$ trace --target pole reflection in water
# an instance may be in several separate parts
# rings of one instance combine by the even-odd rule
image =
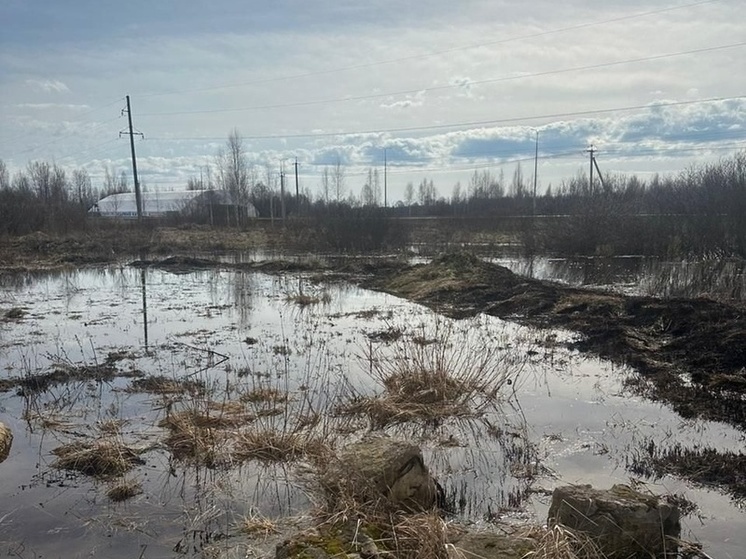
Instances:
[[[144,336],[144,345],[146,353],[149,351],[148,344],[148,328],[147,305],[146,275],[146,269],[143,267],[140,274],[141,281],[142,301],[143,324]]]

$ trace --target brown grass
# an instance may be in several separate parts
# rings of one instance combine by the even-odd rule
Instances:
[[[205,392],[205,387],[202,381],[184,379],[184,380],[166,377],[167,376],[152,376],[133,380],[127,391],[137,393],[144,392],[156,394],[181,394],[185,393],[196,394],[201,394]]]
[[[384,389],[383,393],[373,396],[358,394],[352,387],[347,401],[338,406],[337,412],[343,415],[366,415],[374,428],[382,428],[390,424],[418,421],[435,421],[455,417],[474,417],[498,401],[502,389],[511,383],[520,370],[520,364],[516,365],[494,345],[484,340],[480,342],[458,339],[450,328],[437,324],[434,332],[420,332],[413,336],[402,337],[393,344],[390,350],[376,348],[371,344],[364,358],[370,374]]]
[[[556,525],[551,528],[543,526],[530,526],[519,530],[515,537],[530,540],[535,544],[535,549],[525,554],[524,559],[606,559],[606,555],[602,552],[589,536],[574,531],[561,525]]]
[[[287,296],[286,301],[294,304],[300,307],[304,307],[323,303],[327,304],[331,301],[331,297],[328,292],[324,292],[319,295],[310,295],[301,293]]]
[[[243,518],[239,525],[239,530],[252,538],[262,538],[279,533],[276,523],[260,514],[253,512],[251,514]]]
[[[240,395],[240,402],[248,402],[252,403],[269,402],[276,403],[288,401],[288,393],[272,387],[257,387]]]
[[[51,466],[61,469],[77,471],[95,477],[103,478],[119,476],[129,471],[135,466],[144,463],[139,452],[128,447],[116,439],[107,438],[88,442],[75,442],[60,446],[51,452],[58,457]]]
[[[140,483],[132,480],[122,480],[108,488],[106,494],[112,502],[123,502],[143,492],[142,487]]]
[[[210,467],[214,467],[229,460],[229,453],[226,447],[230,437],[226,430],[251,422],[255,419],[253,415],[247,413],[242,404],[235,402],[217,402],[207,401],[201,403],[201,409],[192,408],[168,414],[158,425],[169,430],[169,434],[163,442],[177,460],[190,461]]]
[[[236,443],[235,450],[235,457],[240,460],[257,460],[261,462],[291,462],[306,458],[313,460],[319,460],[330,454],[330,447],[320,439],[304,434],[282,432],[274,429],[264,429],[262,430],[253,430],[241,433]]]

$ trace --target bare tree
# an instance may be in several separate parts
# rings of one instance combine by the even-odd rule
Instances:
[[[338,157],[332,172],[332,179],[335,197],[337,202],[340,202],[343,198],[345,186],[345,170],[342,166],[339,158]]]
[[[321,179],[321,183],[322,197],[326,205],[328,205],[330,196],[331,188],[331,176],[330,171],[328,166],[325,166],[322,173]]]
[[[82,169],[74,169],[72,176],[72,184],[75,200],[81,208],[86,209],[96,202],[96,197],[93,191],[90,177],[87,171],[81,168]]]
[[[218,174],[217,180],[219,188],[228,192],[234,205],[236,226],[239,224],[239,205],[249,201],[251,174],[249,165],[243,144],[243,140],[238,130],[234,128],[229,134],[226,143],[225,149],[219,150],[216,159]]]
[[[412,182],[408,182],[405,188],[404,201],[407,206],[411,206],[414,200],[414,187]]]

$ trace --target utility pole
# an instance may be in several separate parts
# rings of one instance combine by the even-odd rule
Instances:
[[[387,148],[384,148],[384,207],[387,208]]]
[[[594,154],[598,151],[592,144],[587,151],[590,153],[590,190],[591,196],[593,193],[593,176],[594,166],[597,173],[598,173],[598,177],[602,187],[605,188],[605,184]]]
[[[281,217],[284,226],[286,216],[285,199],[284,180],[285,176],[284,169],[284,159],[281,163],[280,177],[281,195]]]
[[[299,194],[299,164],[296,156],[295,158],[294,165],[295,180],[296,200],[296,206],[298,210],[298,214],[300,215],[301,204]]]
[[[539,129],[536,130],[535,153],[534,178],[533,185],[533,200],[532,215],[536,216],[536,197],[538,174],[538,157],[539,135]]]
[[[132,115],[130,101],[130,96],[126,94],[126,109],[122,109],[122,114],[127,113],[128,117],[128,131],[120,131],[119,136],[126,134],[130,136],[130,142],[135,192],[138,221],[142,221],[142,200],[138,175],[137,170],[135,149],[134,140],[134,136],[138,135],[144,138],[144,135],[140,132],[133,132]]]
[[[592,143],[586,151],[590,154],[590,160],[589,164],[590,168],[589,177],[589,191],[590,195],[593,195],[593,181],[594,159],[594,155],[596,150]]]

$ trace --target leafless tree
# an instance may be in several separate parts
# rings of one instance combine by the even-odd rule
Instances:
[[[344,195],[345,183],[345,170],[341,163],[340,159],[338,157],[332,172],[332,179],[335,197],[337,202],[341,201]]]

